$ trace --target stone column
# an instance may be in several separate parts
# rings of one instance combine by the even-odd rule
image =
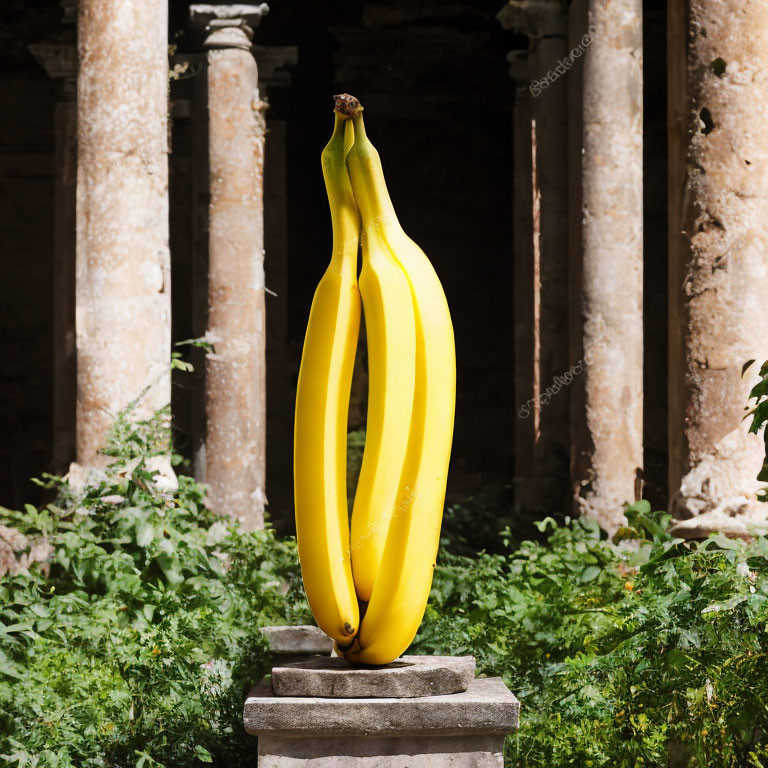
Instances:
[[[583,57],[583,114],[581,164],[582,219],[581,236],[582,253],[581,306],[585,411],[574,415],[584,419],[583,440],[574,446],[577,455],[574,491],[577,510],[599,522],[606,529],[615,530],[623,521],[623,504],[635,499],[635,484],[643,465],[642,419],[643,411],[643,295],[642,0],[590,0],[588,7],[588,29],[579,44]]]
[[[519,176],[515,206],[516,221],[532,218],[531,233],[532,243],[523,245],[516,235],[515,258],[530,261],[529,266],[519,265],[526,274],[516,274],[515,280],[525,279],[526,285],[515,284],[516,300],[524,293],[523,302],[517,310],[522,323],[533,322],[526,332],[533,337],[524,348],[533,359],[523,371],[516,374],[518,392],[533,391],[530,400],[518,406],[518,451],[533,439],[533,453],[517,455],[516,487],[518,504],[547,513],[565,511],[567,504],[570,455],[569,402],[563,383],[570,366],[568,332],[568,193],[567,66],[567,13],[563,0],[510,0],[497,16],[502,26],[527,35],[530,41],[526,55],[514,54],[511,74],[519,83],[528,85],[529,96],[525,105],[519,98],[516,128],[525,133],[525,124],[529,121],[531,136],[518,135],[518,152],[525,153],[530,145],[532,154],[516,172]],[[523,192],[521,185],[530,185],[532,190]],[[530,206],[532,211],[521,211],[519,206]],[[524,386],[520,376],[531,379]],[[531,471],[533,475],[526,478],[522,473]]]
[[[678,530],[693,535],[719,529],[732,533],[746,533],[745,522],[766,516],[767,507],[754,501],[764,450],[762,437],[748,434],[743,410],[759,364],[768,358],[768,315],[765,296],[768,273],[768,100],[768,5],[758,0],[730,3],[685,0],[668,7],[669,135],[669,257],[670,261],[669,386],[670,489],[673,514],[679,518],[698,517]],[[742,377],[742,365],[752,358],[758,362]]]
[[[97,454],[116,415],[135,401],[134,416],[146,418],[170,402],[170,295],[168,235],[168,95],[167,3],[157,0],[80,0],[78,35],[79,46],[76,311],[77,363],[77,459],[80,464],[95,465],[104,461]]]
[[[76,231],[77,125],[76,81],[77,73],[77,51],[73,33],[70,40],[57,40],[30,45],[29,50],[59,87],[59,98],[54,111],[55,139],[54,202],[54,280],[53,303],[53,425],[51,463],[54,473],[63,474],[75,458],[76,410],[75,287]],[[65,24],[75,24],[74,13],[72,18],[65,17]]]
[[[245,529],[263,528],[265,473],[266,384],[265,347],[263,189],[265,105],[259,98],[257,67],[251,52],[252,28],[268,10],[267,6],[227,6],[193,5],[190,9],[192,23],[207,29],[210,196],[209,227],[208,320],[207,340],[215,347],[206,357],[206,479],[209,489],[208,501],[212,511],[237,519]]]

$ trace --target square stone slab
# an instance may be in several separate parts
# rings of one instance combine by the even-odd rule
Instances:
[[[344,698],[407,698],[453,694],[466,691],[474,678],[475,668],[475,657],[404,656],[387,665],[379,666],[353,665],[339,657],[327,658],[319,657],[296,663],[276,666],[272,670],[272,687],[276,696]]]
[[[355,699],[275,696],[270,685],[264,682],[251,691],[245,703],[244,712],[244,729],[251,735],[283,739],[356,736],[364,737],[379,736],[386,737],[488,734],[505,735],[518,729],[519,703],[500,678],[474,679],[464,693],[399,699],[385,698]]]

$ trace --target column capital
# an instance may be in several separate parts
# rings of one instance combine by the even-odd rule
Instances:
[[[47,40],[28,45],[27,49],[34,57],[40,66],[44,68],[49,78],[60,83],[60,90],[64,100],[74,100],[76,92],[76,82],[78,70],[78,54],[76,40],[77,0],[60,0],[59,5],[63,8],[62,30]]]
[[[43,67],[50,78],[61,83],[61,92],[66,100],[75,100],[78,65],[78,54],[75,42],[52,41],[28,44],[27,48],[37,61],[39,65]]]
[[[567,37],[568,29],[568,17],[565,2],[561,0],[509,0],[506,4],[497,14],[497,19],[503,28],[527,35],[533,43],[535,39],[543,37]]]
[[[522,90],[527,91],[530,82],[529,63],[529,50],[512,50],[505,56],[510,65],[509,70],[509,76]]]
[[[46,71],[49,77],[55,80],[76,77],[78,66],[77,50],[75,43],[51,41],[31,44],[26,47],[37,61]]]
[[[257,5],[236,4],[228,5],[196,4],[190,5],[190,21],[193,27],[203,28],[207,35],[204,45],[207,48],[239,48],[250,51],[253,34],[253,30],[260,22],[261,18],[269,12],[269,6],[265,3]]]
[[[60,0],[59,4],[62,8],[64,12],[62,23],[66,25],[71,24],[73,25],[77,23],[78,0]]]

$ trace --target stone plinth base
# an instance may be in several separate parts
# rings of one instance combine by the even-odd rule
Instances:
[[[499,678],[473,680],[465,692],[444,695],[398,698],[333,698],[276,696],[270,684],[262,683],[251,692],[245,703],[244,720],[246,732],[259,737],[258,768],[452,768],[503,768],[503,738],[518,728],[519,702]]]
[[[503,736],[481,735],[477,736],[405,737],[350,737],[295,739],[264,736],[259,737],[258,768],[503,768]]]

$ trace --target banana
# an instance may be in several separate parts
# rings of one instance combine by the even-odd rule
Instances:
[[[408,435],[400,477],[394,481],[398,455],[393,451],[398,437],[390,435],[386,453],[380,452],[377,460],[386,462],[386,480],[394,485],[380,491],[382,506],[374,508],[366,495],[367,517],[354,518],[362,509],[356,497],[352,523],[352,556],[354,579],[360,597],[374,581],[358,634],[344,656],[354,663],[387,664],[399,656],[410,644],[419,628],[430,592],[439,538],[452,439],[455,404],[455,346],[450,314],[440,281],[423,251],[401,229],[387,190],[378,153],[367,138],[359,103],[349,97],[341,106],[352,118],[356,139],[346,158],[352,189],[362,218],[364,254],[375,251],[377,260],[395,261],[408,282],[409,302],[399,294],[384,296],[400,324],[412,317],[405,304],[413,306],[415,325],[415,374],[412,410],[406,406],[406,385],[411,371],[403,354],[398,361],[402,399],[393,405],[401,435]],[[401,327],[396,343],[410,354],[409,328]],[[383,521],[387,512],[388,525],[365,539],[370,521]],[[369,414],[368,439],[381,437],[380,422],[372,422]],[[370,377],[373,400],[375,377],[383,374],[371,365]],[[370,559],[355,568],[358,551]],[[385,491],[397,488],[394,503],[390,503]],[[369,304],[363,295],[367,330],[369,326]],[[366,573],[365,590],[358,584],[358,573]]]
[[[378,227],[368,227],[362,238],[362,266],[359,281],[366,327],[369,368],[369,395],[366,440],[351,519],[351,554],[353,578],[358,598],[363,603],[368,602],[373,591],[391,519],[397,508],[397,493],[407,449],[414,396],[416,356],[416,330],[413,303],[409,282]],[[361,208],[368,203],[363,199],[356,201]],[[364,215],[371,216],[367,207]]]
[[[357,281],[357,258],[360,229],[360,221],[345,166],[345,156],[355,135],[350,121],[337,113],[332,137],[322,153],[322,168],[329,200],[333,229],[333,249],[330,263],[315,292],[305,339],[297,387],[294,441],[294,492],[297,538],[303,580],[310,607],[319,627],[341,645],[347,646],[358,630],[359,610],[351,571],[346,479],[347,417],[353,367],[360,325],[360,298]]]

